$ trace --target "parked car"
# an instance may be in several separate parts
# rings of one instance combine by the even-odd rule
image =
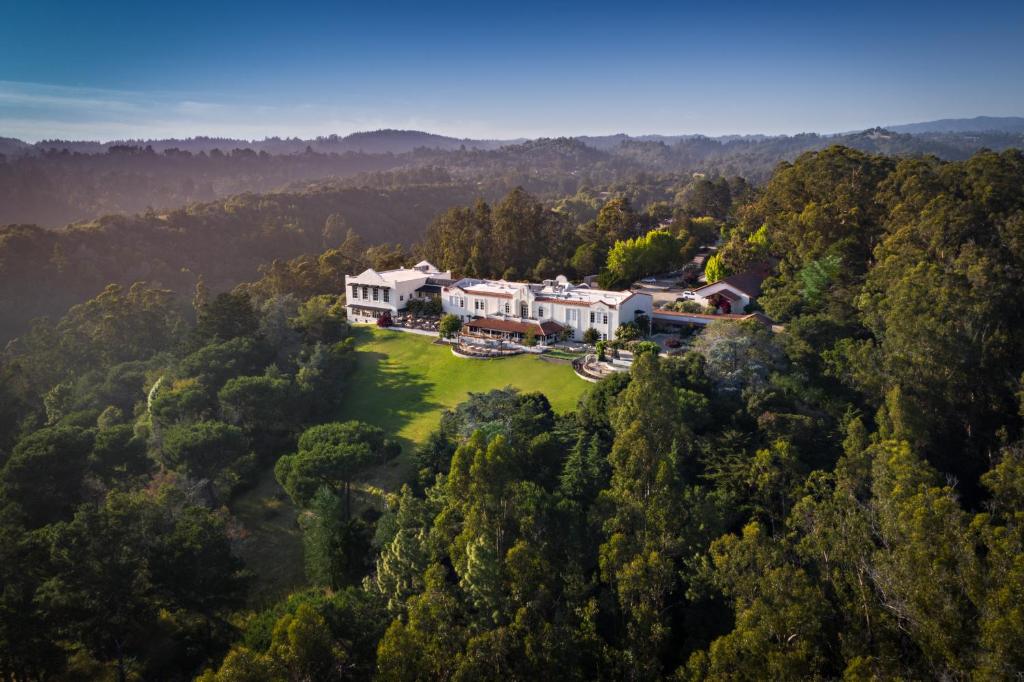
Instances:
[[[678,303],[679,302],[689,300],[694,300],[698,297],[695,292],[691,290],[686,290],[681,293],[681,296],[676,299]]]
[[[652,277],[648,277],[641,280],[641,282],[645,284],[654,284],[657,282],[656,278]]]

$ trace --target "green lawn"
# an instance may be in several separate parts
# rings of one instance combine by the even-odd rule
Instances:
[[[526,391],[539,391],[546,394],[556,412],[572,411],[591,385],[576,376],[569,364],[551,362],[530,354],[490,360],[456,358],[447,346],[437,345],[433,337],[359,326],[357,332],[357,369],[345,388],[346,394],[341,418],[362,420],[381,427],[403,443],[403,456],[372,477],[370,483],[391,490],[411,474],[409,450],[436,429],[442,412],[462,402],[470,392],[480,392],[510,386]]]
[[[455,357],[447,346],[435,345],[432,337],[365,327],[357,327],[357,370],[339,390],[346,392],[339,420],[358,419],[381,427],[403,444],[403,455],[362,476],[362,484],[394,491],[414,475],[410,450],[437,428],[442,411],[463,401],[469,392],[481,392],[508,386],[544,393],[558,412],[571,411],[591,385],[576,376],[567,360],[548,361],[536,356],[522,355],[492,360],[474,360]],[[272,468],[267,469],[253,488],[238,496],[230,505],[249,537],[241,543],[240,553],[257,577],[250,600],[253,607],[267,606],[305,583],[301,529],[297,525],[297,511],[275,479]],[[376,503],[377,497],[359,494],[356,500],[357,507]]]

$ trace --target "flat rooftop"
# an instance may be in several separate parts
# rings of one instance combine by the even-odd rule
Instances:
[[[536,299],[557,302],[590,304],[601,303],[614,306],[633,296],[635,292],[596,289],[583,285],[574,285],[566,282],[544,283],[510,282],[503,280],[489,280],[470,278],[464,278],[449,286],[453,288],[458,288],[468,293],[509,298],[525,290],[530,291]]]

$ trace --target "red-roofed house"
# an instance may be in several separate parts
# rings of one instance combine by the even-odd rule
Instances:
[[[756,266],[745,272],[729,276],[717,281],[694,290],[697,302],[716,309],[724,313],[743,313],[748,305],[761,295],[761,284],[771,273],[771,266],[768,262]]]

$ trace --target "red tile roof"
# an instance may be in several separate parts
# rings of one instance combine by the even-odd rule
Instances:
[[[526,334],[530,330],[541,335],[546,336],[560,332],[564,327],[556,322],[549,320],[539,324],[535,322],[524,322],[495,318],[483,318],[477,317],[464,324],[466,328],[501,332]]]
[[[761,295],[761,285],[766,278],[771,275],[772,265],[766,262],[755,265],[748,271],[726,277],[716,282],[700,287],[695,291],[699,291],[718,284],[726,284],[734,289],[746,294],[751,298],[755,298]]]

